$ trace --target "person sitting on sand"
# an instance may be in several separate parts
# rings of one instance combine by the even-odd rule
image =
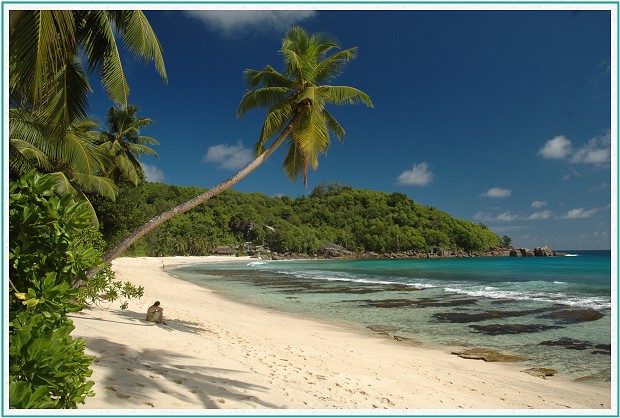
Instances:
[[[167,325],[165,321],[164,323],[163,312],[163,308],[159,307],[160,303],[161,302],[157,301],[154,304],[147,309],[146,320],[150,322],[155,322],[161,324]]]

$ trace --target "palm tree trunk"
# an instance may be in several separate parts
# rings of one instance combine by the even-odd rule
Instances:
[[[202,194],[155,217],[137,229],[118,244],[104,254],[103,259],[105,263],[109,263],[127,249],[132,244],[147,233],[173,217],[194,208],[200,204],[226,190],[244,178],[262,164],[284,141],[293,128],[293,124],[297,117],[296,113],[289,124],[272,145],[244,168],[225,181],[214,187]]]

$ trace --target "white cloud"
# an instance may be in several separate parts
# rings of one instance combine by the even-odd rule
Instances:
[[[484,222],[494,221],[503,222],[509,222],[521,219],[520,215],[512,214],[509,210],[494,216],[488,213],[484,212],[478,212],[473,216],[474,220]]]
[[[142,163],[142,167],[145,175],[145,179],[150,182],[157,182],[161,183],[165,181],[165,176],[164,172],[160,169],[152,165]]]
[[[534,201],[531,203],[531,207],[536,209],[541,208],[547,206],[547,202],[543,201]]]
[[[399,175],[397,182],[400,185],[404,185],[425,186],[430,183],[433,179],[433,174],[428,169],[428,165],[425,161],[418,164],[414,164],[410,170],[406,170]]]
[[[514,215],[509,212],[511,211],[507,211],[497,215],[496,220],[499,221],[508,222],[516,220],[521,218],[517,215]]]
[[[538,211],[533,213],[528,217],[525,219],[530,220],[541,220],[548,219],[552,217],[552,212],[548,210],[544,210],[542,211]]]
[[[582,147],[576,150],[571,157],[570,162],[575,163],[593,164],[598,166],[603,165],[609,165],[611,161],[611,139],[610,132],[608,129],[604,134],[593,138],[586,144]]]
[[[511,190],[500,187],[493,187],[481,194],[482,197],[497,198],[502,198],[509,197],[511,194]]]
[[[576,208],[568,211],[563,217],[565,219],[580,219],[589,218],[591,217],[601,209],[597,208],[594,208],[587,210],[583,208]]]
[[[245,166],[255,158],[252,150],[244,147],[240,141],[237,145],[220,144],[208,148],[207,152],[202,159],[203,162],[213,162],[219,164],[219,167],[225,169],[239,169]]]
[[[546,142],[544,146],[537,153],[546,159],[566,159],[570,155],[572,148],[571,141],[562,135],[563,136],[557,136]]]
[[[210,29],[218,32],[223,36],[239,35],[244,34],[249,30],[256,31],[266,31],[273,30],[281,32],[298,23],[304,20],[315,16],[317,12],[310,10],[199,10],[188,10],[184,12],[191,17],[200,20]]]
[[[581,147],[574,148],[571,141],[564,136],[557,136],[546,142],[544,146],[538,151],[539,155],[546,159],[553,159],[566,160],[570,163],[575,164],[589,164],[597,166],[609,166],[611,159],[611,139],[610,130],[606,129],[602,134],[591,139]]]

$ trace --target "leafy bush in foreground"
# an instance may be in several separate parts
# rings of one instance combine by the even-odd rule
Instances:
[[[74,407],[92,393],[91,388],[94,382],[85,382],[92,372],[88,367],[94,358],[84,355],[84,341],[69,336],[74,327],[66,313],[80,311],[82,306],[76,303],[79,291],[71,285],[84,274],[83,270],[99,265],[101,260],[84,231],[92,230],[89,211],[84,203],[74,203],[69,195],[60,198],[54,194],[50,178],[33,172],[10,185],[9,206],[10,243],[9,254],[9,278],[12,289],[9,302],[9,402],[11,408],[63,408]]]
[[[54,194],[50,176],[31,173],[10,184],[9,203],[9,279],[11,288],[9,298],[9,403],[11,408],[74,408],[88,396],[95,395],[91,390],[94,383],[86,379],[93,373],[89,368],[93,358],[84,354],[85,341],[71,337],[74,326],[67,313],[80,311],[86,301],[98,302],[103,298],[110,303],[120,297],[129,298],[142,296],[142,288],[136,288],[129,283],[115,282],[113,273],[107,265],[91,280],[86,279],[85,271],[94,267],[101,267],[102,241],[100,233],[93,228],[89,210],[84,201],[75,203],[68,194],[61,198]],[[76,283],[84,283],[80,288]]]

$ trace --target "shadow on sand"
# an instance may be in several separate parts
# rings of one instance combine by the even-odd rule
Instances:
[[[240,370],[224,369],[215,367],[197,366],[195,361],[183,361],[194,357],[178,352],[159,348],[147,349],[136,349],[131,347],[131,343],[125,344],[111,341],[103,337],[84,338],[89,349],[96,357],[95,362],[98,366],[107,369],[107,373],[98,379],[93,389],[99,397],[107,391],[113,392],[108,394],[132,403],[130,407],[118,407],[122,409],[139,409],[156,407],[149,399],[156,399],[159,393],[167,394],[198,409],[217,409],[226,408],[226,400],[242,401],[249,408],[263,408],[276,409],[280,407],[264,401],[249,393],[266,392],[268,388],[251,383],[251,374],[246,381],[223,377],[227,373],[233,374],[246,373]],[[119,321],[104,320],[100,318],[79,318],[83,319],[143,326],[157,326],[170,332],[187,332],[197,334],[208,331],[194,323],[172,320],[169,325],[159,325],[146,322],[143,314],[129,311],[119,311],[114,313],[119,317]],[[169,381],[181,386],[178,391],[171,390]],[[144,393],[144,399],[129,394],[136,391]],[[132,339],[129,334],[126,339]]]

